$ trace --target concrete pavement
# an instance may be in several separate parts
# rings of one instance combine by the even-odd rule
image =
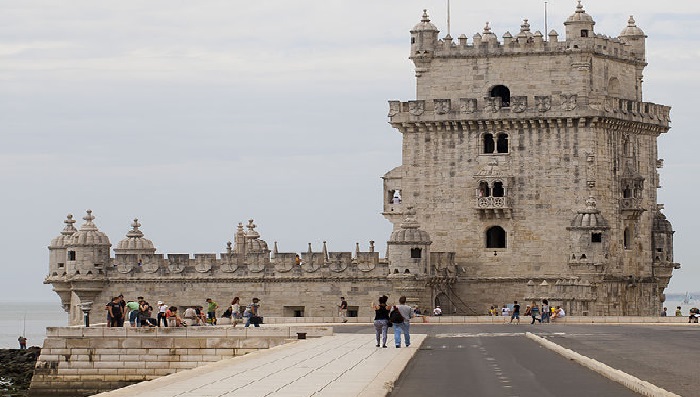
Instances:
[[[136,384],[114,391],[97,394],[101,397],[112,397],[237,396],[278,396],[293,397],[297,396],[370,397],[385,396],[425,339],[425,335],[412,334],[412,345],[408,348],[375,348],[374,335],[362,334],[346,334],[301,340],[244,356],[224,360],[211,364],[150,381]]]

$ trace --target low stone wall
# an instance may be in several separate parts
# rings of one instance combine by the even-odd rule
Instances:
[[[563,318],[555,320],[556,323],[621,323],[625,324],[634,323],[653,324],[688,323],[688,316],[677,317],[673,316],[666,317],[654,316],[567,316]],[[485,324],[509,322],[511,317],[495,316],[444,316],[434,316],[414,317],[411,321],[412,324],[419,324],[424,322],[438,324],[442,323],[449,324]],[[295,327],[304,324],[325,324],[342,323],[341,317],[264,317],[265,324],[283,324]],[[373,322],[373,317],[361,316],[363,317],[347,317],[348,324],[366,324],[371,325]],[[521,314],[521,323],[531,321],[531,316],[525,316]]]
[[[37,361],[28,396],[38,397],[49,396],[77,397],[90,395],[123,387],[127,385],[190,369],[216,361],[283,344],[297,338],[297,333],[305,332],[308,337],[332,335],[332,327],[321,327],[285,326],[253,328],[219,326],[213,327],[161,328],[146,328],[64,327],[48,328],[41,354]]]

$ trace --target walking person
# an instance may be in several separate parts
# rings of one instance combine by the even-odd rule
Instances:
[[[547,299],[543,299],[542,301],[541,314],[541,323],[549,323],[550,321],[550,307]]]
[[[515,318],[516,321],[516,325],[518,325],[520,321],[520,306],[517,301],[514,301],[513,311],[511,315],[510,323],[512,323]]]
[[[239,323],[242,317],[240,305],[240,299],[237,295],[236,297],[234,297],[231,303],[231,312],[232,310],[231,320],[234,327]]]
[[[207,312],[207,322],[211,325],[216,325],[217,321],[216,320],[216,309],[218,308],[218,304],[211,299],[212,298],[207,298],[206,301],[208,305]]]
[[[532,302],[532,306],[530,310],[530,314],[532,318],[531,324],[534,324],[535,322],[536,321],[541,323],[542,322],[541,318],[538,318],[539,314],[540,314],[540,310],[536,302]]]
[[[410,319],[413,318],[413,311],[410,306],[406,305],[406,297],[402,295],[399,299],[399,305],[395,305],[391,310],[389,317],[393,327],[394,327],[394,339],[396,348],[401,348],[401,333],[405,334],[404,335],[405,346],[410,347]],[[398,312],[398,314],[394,314],[394,312]]]
[[[386,348],[387,333],[389,322],[389,310],[386,305],[388,297],[384,295],[379,298],[379,304],[377,305],[371,304],[371,306],[375,311],[374,325],[375,329],[376,339],[376,347],[380,347],[380,336],[381,338],[381,347]]]
[[[345,297],[341,297],[341,302],[339,306],[338,305],[339,313],[339,317],[342,319],[343,323],[347,323],[347,311],[348,305],[346,299],[345,301]]]
[[[166,312],[168,309],[168,305],[166,305],[163,301],[159,301],[157,302],[158,308],[158,312],[157,317],[158,327],[161,327],[161,323],[162,321],[164,327],[168,327],[168,324],[166,316]]]

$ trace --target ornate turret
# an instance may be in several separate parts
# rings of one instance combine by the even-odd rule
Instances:
[[[571,226],[567,228],[570,232],[570,242],[569,265],[576,275],[591,274],[596,274],[602,272],[608,260],[608,252],[610,244],[609,229],[608,223],[597,208],[596,200],[591,196],[586,201],[586,208],[578,211],[571,222]]]
[[[407,274],[424,275],[428,273],[428,268],[430,257],[430,246],[432,242],[428,233],[420,228],[418,223],[415,218],[416,211],[412,207],[408,207],[405,212],[406,216],[405,220],[400,224],[400,229],[393,232],[387,244],[387,258],[389,261],[389,267],[392,274]]]
[[[156,250],[152,241],[143,237],[143,232],[139,228],[141,225],[136,217],[131,225],[132,229],[126,234],[126,238],[120,241],[114,250],[115,254],[153,254]]]
[[[438,42],[438,38],[439,30],[431,23],[426,10],[424,10],[421,21],[410,30],[411,36],[411,53],[409,58],[413,60],[416,67],[416,77],[419,77],[427,68],[431,61]]]
[[[624,42],[630,45],[632,49],[631,51],[640,61],[645,61],[645,40],[648,36],[637,26],[633,16],[630,16],[627,26],[622,31],[619,36]]]
[[[245,235],[246,241],[246,254],[269,254],[270,251],[267,244],[264,240],[260,239],[260,234],[255,230],[256,226],[253,219],[250,219],[247,226],[248,230]]]
[[[576,41],[584,38],[593,37],[594,33],[593,28],[595,23],[592,17],[585,12],[580,0],[579,0],[574,14],[570,16],[564,24],[566,28],[566,41]]]
[[[48,247],[50,252],[49,265],[49,278],[65,275],[66,271],[66,267],[65,267],[67,259],[66,248],[67,243],[70,242],[72,235],[78,231],[73,225],[76,222],[73,218],[73,214],[68,214],[67,218],[64,222],[66,225],[59,236],[53,239]]]
[[[109,263],[110,259],[110,250],[111,244],[107,235],[100,231],[93,222],[95,218],[92,214],[92,210],[87,210],[87,215],[82,218],[86,221],[77,232],[73,233],[65,244],[67,252],[67,259],[66,268],[68,276],[73,276],[77,275],[86,276],[93,276],[99,274],[103,274],[105,265]]]

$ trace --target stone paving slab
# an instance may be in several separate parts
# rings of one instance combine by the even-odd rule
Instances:
[[[244,356],[232,358],[146,382],[139,383],[118,390],[97,394],[101,397],[160,397],[193,396],[201,397],[244,396],[248,397],[265,396],[305,397],[310,396],[357,397],[373,397],[386,396],[409,361],[423,342],[426,335],[412,333],[412,345],[408,348],[376,348],[373,334],[339,334],[331,336],[301,340]]]

